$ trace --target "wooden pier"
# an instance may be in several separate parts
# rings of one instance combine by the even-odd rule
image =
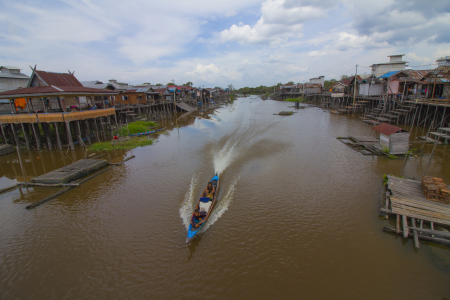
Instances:
[[[108,165],[108,161],[101,159],[82,159],[71,164],[55,170],[32,179],[32,183],[51,184],[68,183],[78,179],[96,171]]]
[[[383,227],[384,231],[400,234],[405,238],[413,238],[415,247],[419,248],[419,239],[450,245],[450,232],[446,230],[436,230],[434,226],[438,225],[444,228],[450,228],[450,206],[439,202],[428,200],[424,195],[421,181],[406,179],[388,175],[388,181],[386,187],[387,190],[385,200],[380,208],[380,212],[396,216],[396,227]]]

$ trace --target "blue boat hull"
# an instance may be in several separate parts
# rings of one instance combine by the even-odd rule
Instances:
[[[219,179],[218,175],[216,175],[210,180],[213,181],[217,181],[216,190],[214,197],[213,202],[206,217],[205,218],[205,222],[198,228],[194,228],[191,223],[189,226],[187,234],[186,243],[193,239],[196,235],[199,231],[200,232],[203,227],[207,222],[215,204],[218,193],[219,187]],[[199,203],[198,202],[196,207],[198,207]],[[191,219],[193,215],[194,214],[192,214]]]

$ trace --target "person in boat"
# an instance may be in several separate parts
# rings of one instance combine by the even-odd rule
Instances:
[[[194,215],[191,220],[191,224],[192,226],[197,228],[199,227],[205,222],[207,214],[206,212],[200,212],[199,209],[196,209],[194,213]]]
[[[209,182],[202,195],[202,197],[208,197],[212,199],[214,195],[215,191],[215,186],[213,186],[211,182]]]

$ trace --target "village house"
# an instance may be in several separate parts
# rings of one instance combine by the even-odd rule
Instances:
[[[320,84],[323,88],[324,84],[324,76],[320,76],[317,78],[313,78],[309,79],[309,83],[312,84]]]
[[[386,63],[382,63],[374,64],[371,66],[372,70],[371,74],[375,76],[375,77],[379,77],[389,72],[394,71],[400,71],[405,69],[406,65],[408,62],[402,60],[403,55],[405,54],[400,54],[398,55],[390,55],[390,62]]]
[[[141,105],[154,103],[156,100],[160,99],[160,94],[156,91],[149,86],[151,85],[146,85],[148,86],[138,88],[132,87],[121,93],[115,96],[115,105]]]
[[[29,79],[29,76],[26,75],[21,73],[19,68],[14,67],[0,66],[0,92],[5,91],[12,90],[23,87],[26,87]]]

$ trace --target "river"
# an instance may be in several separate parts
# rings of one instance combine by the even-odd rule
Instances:
[[[283,110],[291,110],[292,103],[265,100],[253,96],[238,99],[208,115],[190,115],[179,122],[181,126],[159,136],[157,144],[128,151],[113,151],[105,157],[110,161],[116,162],[133,154],[135,158],[33,210],[26,210],[25,206],[54,192],[53,188],[24,188],[0,196],[0,299],[404,299],[450,299],[450,256],[448,247],[422,242],[420,249],[415,249],[412,241],[382,231],[382,227],[394,222],[378,215],[383,173],[399,174],[404,161],[360,154],[337,140],[337,136],[370,135],[372,128],[353,115],[334,115],[317,108],[305,108],[290,116],[273,115]],[[188,245],[185,241],[190,215],[197,198],[215,172],[219,172],[221,180],[217,205],[203,231]],[[82,150],[72,151],[22,152],[26,180],[84,157]],[[450,182],[450,146],[437,146],[427,173]],[[0,156],[1,188],[23,180],[17,155]],[[426,167],[433,146],[426,145],[423,156],[410,158],[405,169],[405,176],[420,178]],[[413,134],[420,135],[428,129],[413,129]]]

